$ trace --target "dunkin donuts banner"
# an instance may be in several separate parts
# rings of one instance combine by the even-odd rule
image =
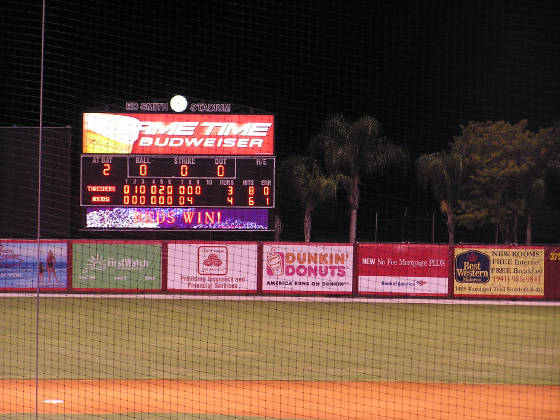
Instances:
[[[83,113],[83,153],[115,154],[226,155],[273,155],[274,116],[270,115],[194,114],[166,114],[148,113],[144,114]]]
[[[262,287],[263,293],[304,293],[351,294],[353,286],[353,246],[341,244],[322,244],[318,243],[308,244],[288,244],[276,243],[274,244],[263,244]]]

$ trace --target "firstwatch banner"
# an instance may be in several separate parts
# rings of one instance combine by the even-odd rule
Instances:
[[[120,242],[106,241],[74,241],[72,249],[72,287],[76,290],[98,290],[131,291],[147,290],[160,291],[162,287],[162,245],[158,243],[150,243],[127,241]]]

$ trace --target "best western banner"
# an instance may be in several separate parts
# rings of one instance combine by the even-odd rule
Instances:
[[[394,294],[417,295],[447,296],[448,291],[449,274],[448,259],[449,246],[444,245],[390,244],[358,244],[358,292],[362,294]]]
[[[140,291],[144,290],[157,291],[161,290],[161,252],[162,248],[160,244],[127,242],[92,242],[73,241],[73,266],[72,289],[77,290],[91,290],[95,289]]]
[[[336,244],[278,244],[263,244],[263,275],[262,286],[263,292],[308,293],[348,294],[352,293],[353,263],[353,246]]]
[[[160,114],[152,113],[142,114],[84,113],[83,126],[83,153],[140,154],[227,155],[273,155],[273,115],[187,114]]]
[[[57,290],[63,290],[67,288],[67,242],[61,241],[40,240],[42,242],[19,240],[0,240],[0,289],[35,290],[38,285],[40,289]]]
[[[257,292],[257,243],[244,243],[236,244],[216,242],[206,243],[177,243],[169,242],[168,247],[168,290],[173,291],[208,292]]]
[[[454,251],[454,296],[478,296],[483,297],[490,296],[513,297],[544,297],[544,272],[545,265],[544,261],[545,249],[541,247],[515,247],[511,246],[497,247],[473,246],[475,247],[457,246]]]

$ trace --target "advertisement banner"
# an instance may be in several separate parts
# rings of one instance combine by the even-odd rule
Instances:
[[[225,243],[221,242],[197,243],[177,243],[169,242],[168,247],[168,276],[167,289],[171,291],[214,292],[257,292],[257,243]]]
[[[276,243],[274,244],[263,244],[262,283],[262,289],[264,293],[310,293],[333,294],[351,294],[353,286],[353,246],[341,244],[322,244],[318,243],[308,244],[288,244]]]
[[[456,246],[454,250],[454,296],[503,297],[527,297],[540,298],[544,297],[544,276],[545,266],[544,259],[545,251],[543,247],[493,246]]]
[[[110,154],[226,155],[236,156],[253,155],[273,155],[274,115],[194,114],[127,113],[123,114],[107,113],[83,113],[83,153]]]
[[[113,208],[105,207],[97,208],[87,208],[86,215],[86,227],[90,228],[131,230],[136,229],[154,229],[169,230],[173,229],[196,230],[269,230],[268,215],[268,209],[248,209],[184,208],[153,208],[119,207]]]
[[[0,289],[31,289],[35,290],[38,284],[40,290],[64,290],[68,288],[67,268],[68,270],[67,247],[66,241],[54,241],[42,240],[39,244],[35,241],[0,240]]]
[[[448,257],[449,245],[392,244],[358,244],[358,294],[385,294],[446,296],[448,292],[449,274]]]
[[[547,298],[560,299],[560,247],[547,247],[545,250],[545,297]]]
[[[162,274],[161,262],[162,246],[158,243],[116,242],[100,241],[74,241],[72,261],[73,266],[72,289],[77,290],[154,291],[162,290]]]

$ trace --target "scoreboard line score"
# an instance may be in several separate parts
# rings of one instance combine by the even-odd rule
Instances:
[[[183,207],[274,208],[275,190],[274,178],[276,162],[275,157],[177,156],[145,155],[96,155],[86,154],[81,156],[81,171],[82,179],[81,206],[158,207]]]

